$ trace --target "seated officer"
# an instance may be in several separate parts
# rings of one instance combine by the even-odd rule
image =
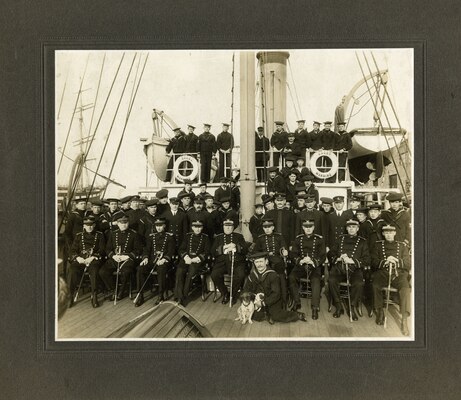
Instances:
[[[182,306],[186,306],[187,298],[190,288],[192,278],[199,273],[204,266],[207,258],[210,252],[210,244],[208,236],[202,232],[203,224],[201,221],[192,221],[191,226],[193,231],[187,234],[185,239],[181,244],[179,250],[179,255],[180,259],[176,273],[175,292],[175,297]]]
[[[383,295],[382,288],[388,286],[389,282],[389,274],[391,274],[391,287],[398,289],[400,300],[400,310],[402,315],[401,330],[403,335],[408,336],[409,332],[407,324],[407,319],[411,311],[411,307],[409,275],[411,267],[411,261],[407,245],[403,242],[395,241],[396,231],[396,227],[389,225],[385,225],[382,230],[385,239],[377,241],[372,253],[371,260],[372,267],[376,269],[372,276],[373,282],[373,287],[374,305],[377,311],[377,318],[376,322],[379,326],[384,324],[383,302]]]
[[[136,257],[142,253],[142,245],[137,232],[129,228],[129,219],[125,214],[117,220],[119,229],[111,232],[106,247],[106,252],[108,259],[101,269],[99,270],[99,274],[108,290],[112,292],[115,288],[115,280],[113,275],[114,271],[119,271],[121,286],[118,290],[117,299],[123,298],[125,288],[131,273],[134,271]]]
[[[157,274],[159,290],[159,295],[155,303],[157,305],[165,300],[164,295],[166,288],[166,278],[168,270],[170,269],[175,252],[175,242],[173,234],[166,231],[166,218],[157,218],[154,222],[155,232],[150,233],[146,239],[146,245],[143,251],[143,259],[140,264],[137,271],[137,286],[138,292],[141,290],[146,278],[146,274],[151,274],[156,267],[158,274]],[[136,308],[144,302],[143,292],[138,297],[138,299],[135,304]]]
[[[339,318],[343,312],[341,305],[340,294],[340,283],[346,281],[348,273],[350,286],[350,296],[351,308],[350,312],[354,321],[358,320],[356,309],[361,298],[364,281],[362,268],[370,265],[370,256],[367,241],[363,238],[357,235],[359,228],[359,224],[357,220],[350,219],[346,223],[347,234],[340,236],[337,242],[335,242],[329,254],[332,266],[329,278],[329,287],[336,309],[333,315],[334,318]]]
[[[312,300],[311,304],[312,312],[312,319],[318,319],[318,314],[320,301],[321,281],[323,265],[326,258],[325,243],[321,235],[314,234],[315,224],[315,220],[305,220],[302,224],[303,234],[297,235],[292,249],[295,266],[288,277],[290,293],[294,302],[293,309],[295,311],[301,308],[299,294],[299,287],[300,279],[307,276],[310,280],[312,291]]]
[[[211,277],[215,285],[223,296],[222,304],[227,304],[229,301],[229,292],[224,283],[224,274],[231,274],[231,269],[233,269],[232,290],[232,305],[237,302],[237,294],[245,278],[245,258],[247,251],[247,246],[244,237],[239,233],[234,232],[234,221],[230,219],[223,220],[223,233],[217,235],[214,240],[211,250],[211,254],[214,259],[213,268]]]
[[[99,307],[97,296],[97,275],[103,258],[105,253],[105,242],[102,232],[97,232],[95,228],[96,222],[94,216],[89,216],[84,218],[83,223],[84,230],[76,235],[71,247],[70,258],[71,263],[69,271],[69,284],[71,295],[70,307],[73,305],[74,293],[86,268],[90,276],[90,280],[92,295],[92,305],[94,308]]]
[[[256,252],[266,252],[270,264],[270,268],[274,270],[278,273],[280,278],[282,302],[286,306],[287,296],[286,271],[286,267],[284,259],[288,254],[286,243],[282,235],[274,232],[275,227],[273,219],[268,219],[264,218],[263,226],[264,234],[260,235],[255,241],[254,250]]]
[[[264,295],[263,307],[259,310],[255,310],[253,316],[253,320],[258,321],[264,320],[264,318],[268,318],[270,322],[274,321],[283,322],[290,322],[300,320],[307,321],[305,314],[300,312],[284,310],[282,301],[280,279],[278,274],[274,271],[268,268],[269,262],[267,256],[267,252],[256,252],[249,256],[254,264],[251,271],[244,284],[244,291],[253,293],[257,295],[262,294]]]

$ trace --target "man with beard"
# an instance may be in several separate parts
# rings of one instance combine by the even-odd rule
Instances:
[[[229,219],[223,220],[223,233],[217,235],[214,240],[211,250],[211,254],[214,259],[213,267],[211,277],[215,285],[223,297],[222,304],[227,304],[229,301],[229,292],[224,282],[224,274],[231,274],[233,268],[232,287],[232,305],[237,302],[237,294],[245,279],[245,258],[247,251],[247,246],[244,237],[239,233],[234,232],[234,222]]]
[[[194,276],[197,275],[204,266],[210,251],[210,244],[208,236],[206,234],[202,233],[203,225],[201,221],[192,221],[192,232],[188,233],[184,241],[180,244],[179,253],[180,260],[176,272],[175,297],[181,305],[185,307],[187,303],[187,298],[189,294],[191,281]]]
[[[370,255],[366,240],[358,236],[359,224],[357,220],[351,219],[346,222],[347,234],[341,235],[333,245],[329,255],[332,267],[329,276],[329,290],[336,309],[333,315],[334,318],[339,318],[343,312],[340,296],[340,283],[346,281],[349,277],[350,289],[350,299],[351,309],[349,310],[352,321],[358,321],[357,311],[356,311],[361,298],[364,284],[363,269],[370,265]]]
[[[163,218],[156,218],[154,222],[154,231],[148,235],[143,252],[143,258],[139,265],[137,272],[137,289],[139,293],[146,278],[146,275],[151,273],[154,266],[156,267],[159,290],[159,295],[154,305],[157,305],[165,300],[164,295],[167,288],[166,285],[167,274],[172,265],[172,261],[175,253],[175,243],[173,234],[166,232],[166,220]],[[141,305],[145,302],[142,291],[137,297],[135,308]]]
[[[117,299],[123,298],[126,285],[130,278],[130,274],[134,271],[136,258],[142,253],[142,245],[137,232],[129,228],[129,218],[124,215],[118,219],[118,230],[111,232],[106,247],[106,252],[108,259],[101,269],[99,270],[99,274],[109,292],[115,290],[115,281],[113,273],[119,271],[121,285],[117,295]],[[114,293],[113,298],[116,298]]]
[[[311,283],[312,295],[311,307],[312,311],[312,319],[317,320],[320,302],[321,281],[323,269],[323,264],[326,258],[326,254],[325,243],[321,235],[314,234],[315,224],[314,220],[303,220],[302,225],[303,233],[296,236],[293,246],[292,253],[295,266],[291,272],[288,279],[291,296],[293,300],[293,312],[301,308],[299,293],[300,278],[307,277]]]
[[[83,221],[84,230],[76,235],[71,248],[70,257],[71,264],[69,270],[69,286],[71,295],[70,304],[70,308],[73,304],[75,291],[78,287],[78,283],[87,269],[90,277],[91,293],[91,299],[93,308],[99,307],[97,296],[97,275],[105,253],[105,243],[103,233],[95,230],[95,218],[92,216],[86,216]]]
[[[223,123],[223,131],[217,136],[216,143],[216,148],[219,153],[219,165],[218,176],[221,177],[225,176],[230,178],[232,163],[231,164],[232,157],[232,150],[234,146],[234,139],[232,134],[228,130],[230,125],[227,123]]]

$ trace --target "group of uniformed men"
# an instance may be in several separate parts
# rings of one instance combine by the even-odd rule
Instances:
[[[363,198],[352,196],[348,199],[350,208],[345,210],[345,197],[322,198],[318,209],[318,193],[312,183],[299,188],[292,194],[293,200],[288,204],[289,191],[281,192],[271,185],[268,194],[262,196],[262,203],[255,204],[255,213],[248,224],[253,238],[252,243],[246,242],[241,234],[235,231],[239,224],[239,205],[226,178],[222,178],[221,186],[213,196],[206,191],[206,184],[201,184],[200,193],[196,195],[189,181],[176,198],[169,198],[167,189],[161,190],[141,208],[139,196],[131,196],[121,199],[105,199],[109,210],[102,212],[102,202],[92,200],[91,211],[86,211],[86,199],[77,200],[76,208],[67,221],[66,234],[70,248],[69,284],[71,292],[75,291],[82,273],[86,268],[91,278],[93,307],[98,307],[97,290],[97,276],[101,277],[107,290],[114,292],[116,277],[114,271],[119,271],[121,284],[117,291],[119,298],[123,297],[130,274],[136,272],[138,292],[153,269],[157,270],[159,290],[157,304],[165,299],[165,291],[174,284],[174,299],[187,306],[192,277],[206,272],[206,266],[211,266],[211,278],[221,294],[223,305],[230,301],[229,290],[224,283],[224,275],[233,272],[232,299],[234,303],[240,290],[258,290],[265,294],[267,315],[274,321],[306,320],[305,314],[300,312],[301,305],[299,293],[300,279],[304,277],[309,279],[312,291],[312,319],[318,319],[321,287],[324,275],[328,278],[328,291],[335,309],[332,317],[339,318],[343,312],[340,286],[341,282],[349,282],[351,308],[346,307],[351,319],[357,320],[358,307],[362,297],[365,271],[370,267],[376,322],[381,326],[384,322],[382,288],[390,281],[392,286],[398,289],[402,316],[401,329],[403,334],[408,335],[407,317],[410,313],[410,212],[402,205],[402,194],[388,193],[389,210],[382,210],[381,204],[373,203],[365,206]],[[247,256],[255,261],[248,276]],[[139,306],[145,300],[141,292],[135,305]]]
[[[270,158],[270,152],[273,152],[273,163],[271,167],[276,168],[280,167],[290,161],[291,165],[290,169],[299,171],[299,176],[305,175],[304,170],[308,171],[305,165],[306,161],[306,150],[315,151],[323,149],[338,151],[339,159],[339,182],[345,179],[344,169],[347,159],[347,153],[352,147],[351,135],[345,129],[345,123],[341,121],[338,124],[338,133],[331,130],[332,121],[324,121],[324,129],[320,130],[321,122],[314,121],[312,131],[308,132],[305,128],[305,120],[297,120],[298,128],[293,132],[284,131],[284,121],[275,121],[276,129],[272,135],[270,140],[265,136],[263,127],[258,127],[255,137],[255,147],[256,155],[255,160],[258,182],[266,182],[267,169]],[[201,166],[200,182],[210,182],[210,175],[212,158],[219,154],[219,166],[217,178],[231,176],[232,158],[232,151],[234,147],[234,139],[229,130],[229,124],[223,122],[223,130],[216,138],[210,131],[211,125],[207,123],[204,126],[204,131],[199,137],[194,133],[195,127],[188,124],[188,135],[179,128],[174,129],[175,135],[169,142],[166,148],[166,152],[170,157],[168,168],[167,180],[170,181],[175,155],[197,153]]]

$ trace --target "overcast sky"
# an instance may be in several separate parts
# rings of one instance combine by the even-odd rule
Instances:
[[[110,184],[107,194],[119,196],[137,191],[138,187],[144,186],[146,162],[140,137],[151,137],[153,129],[151,116],[153,108],[163,110],[185,131],[187,124],[195,125],[197,135],[202,132],[203,123],[212,123],[212,133],[216,135],[221,131],[221,122],[231,122],[232,59],[233,51],[170,51],[59,51],[56,55],[56,139],[57,149],[62,149],[68,132],[80,84],[87,63],[81,98],[84,106],[94,103],[103,59],[106,55],[99,93],[92,122],[93,107],[83,112],[83,133],[87,137],[89,128],[94,132],[115,74],[124,53],[124,59],[112,92],[98,127],[88,166],[95,169],[99,160],[105,138],[113,125],[109,142],[99,172],[108,175],[127,115],[128,105],[133,95],[133,83],[139,78],[145,58],[149,54],[145,70],[132,109],[121,148],[112,177],[127,186],[126,191]],[[306,126],[311,130],[312,120],[334,120],[334,110],[341,100],[363,76],[355,55],[355,50],[289,50],[290,56],[287,68],[289,90],[287,90],[287,122],[291,130],[295,130],[297,118],[307,119]],[[380,69],[389,69],[388,89],[402,126],[413,135],[413,51],[409,49],[372,49]],[[239,52],[235,51],[234,137],[239,144]],[[352,118],[348,129],[373,126],[371,101],[360,113]],[[79,151],[73,142],[79,138],[79,118],[74,118],[65,154],[73,159]],[[67,184],[72,162],[64,158],[58,177],[59,184]],[[115,121],[113,120],[134,55],[137,54]],[[364,95],[354,110],[360,109],[369,97]],[[389,107],[388,114],[394,127],[398,126]],[[355,95],[363,94],[367,87],[363,85]],[[370,56],[371,70],[376,70]],[[57,152],[57,164],[61,155]],[[298,111],[298,97],[301,116]],[[365,62],[363,66],[368,76]],[[359,49],[360,57],[364,50]]]

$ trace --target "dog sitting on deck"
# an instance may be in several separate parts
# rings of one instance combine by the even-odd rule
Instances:
[[[240,296],[241,305],[238,309],[238,317],[234,320],[240,320],[243,325],[247,322],[251,324],[253,323],[252,318],[253,314],[255,310],[255,305],[254,303],[255,299],[255,295],[251,293],[247,292],[243,292]]]

